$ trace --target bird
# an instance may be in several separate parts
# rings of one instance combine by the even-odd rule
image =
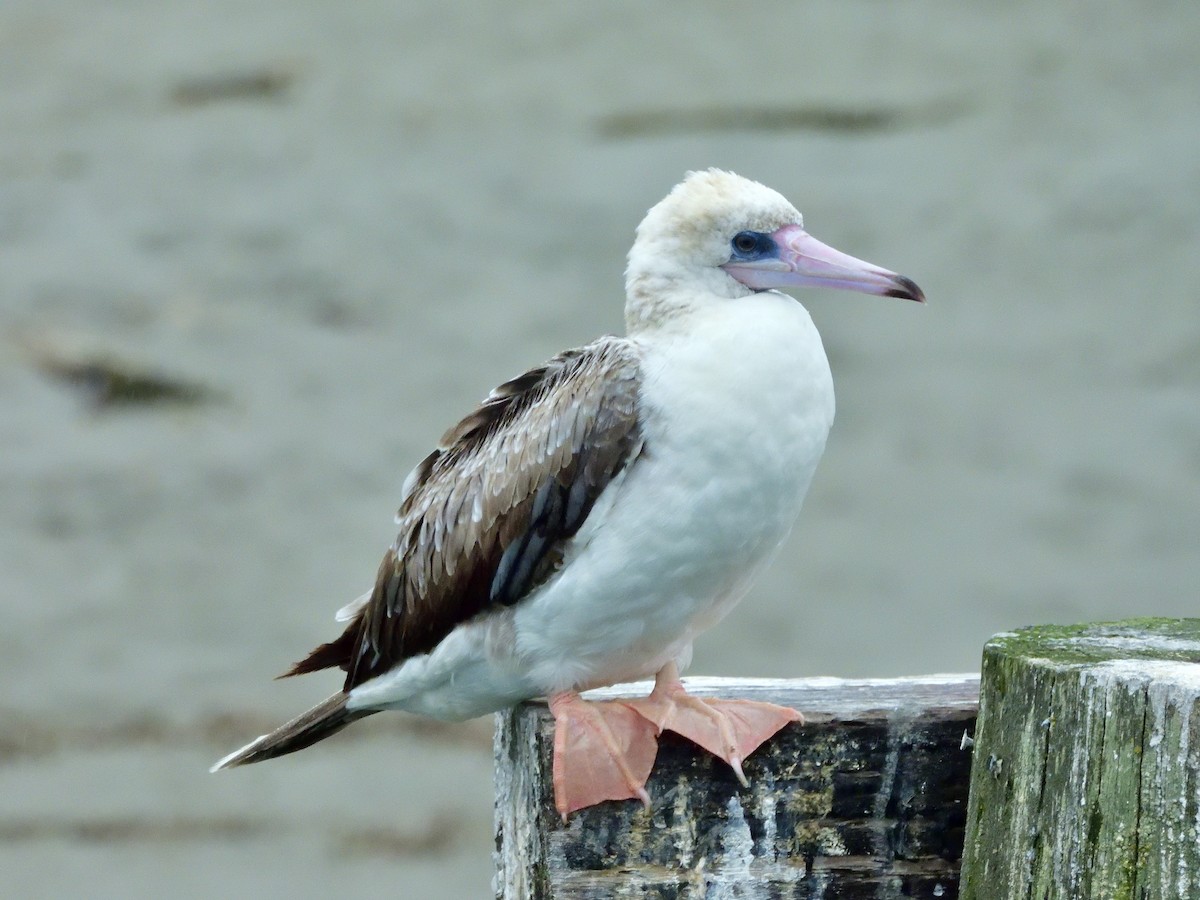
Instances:
[[[800,714],[775,704],[691,697],[681,681],[697,637],[731,611],[775,554],[796,520],[825,445],[836,411],[832,377],[820,336],[804,306],[780,289],[822,287],[925,302],[913,280],[837,251],[808,234],[800,212],[781,194],[755,181],[716,168],[689,172],[638,225],[626,268],[625,336],[606,336],[560,354],[494,389],[476,409],[448,430],[403,482],[396,539],[385,553],[372,588],[336,613],[345,630],[292,666],[281,678],[335,667],[345,671],[344,687],[321,703],[214,764],[212,771],[266,760],[309,747],[365,716],[396,709],[447,721],[465,720],[544,696],[555,721],[553,776],[556,807],[562,816],[608,800],[650,800],[646,787],[662,730],[677,732],[728,764],[744,785],[743,759]],[[652,677],[655,685],[647,697],[604,701],[583,700],[583,690]]]

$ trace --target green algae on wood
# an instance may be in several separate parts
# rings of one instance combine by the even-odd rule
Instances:
[[[1200,897],[1200,624],[1200,619],[1134,619],[1066,627],[1042,626],[996,636],[985,648],[960,896],[976,900],[1100,898],[1154,900]]]

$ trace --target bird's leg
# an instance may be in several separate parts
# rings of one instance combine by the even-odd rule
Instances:
[[[647,808],[651,804],[645,786],[657,753],[657,731],[653,723],[620,701],[589,702],[584,700],[575,692],[562,692],[549,697],[549,706],[555,721],[553,776],[556,808],[565,821],[571,812],[608,800],[640,799]]]
[[[668,730],[678,733],[729,764],[744,787],[749,785],[742,768],[742,761],[789,722],[803,722],[803,716],[795,710],[769,703],[745,700],[702,699],[689,695],[680,681],[676,664],[671,661],[657,673],[653,692],[643,700],[622,701],[655,724],[659,731]]]

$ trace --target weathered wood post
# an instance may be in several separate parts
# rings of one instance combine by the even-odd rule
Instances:
[[[550,774],[553,723],[544,704],[528,703],[496,717],[496,896],[508,900],[563,898],[843,898],[956,898],[971,754],[962,749],[964,731],[973,728],[977,705],[976,675],[878,680],[805,679],[792,681],[686,679],[691,693],[766,700],[799,708],[808,721],[789,726],[744,763],[752,787],[744,790],[727,768],[669,733],[664,735],[648,789],[654,803],[648,812],[637,801],[607,803],[576,813],[565,826],[554,809]],[[646,695],[649,683],[596,692],[591,696]]]
[[[995,637],[985,648],[961,896],[975,900],[1003,900],[1007,898],[1181,900],[1200,897],[1200,620],[1157,619],[1063,627],[1037,627]]]

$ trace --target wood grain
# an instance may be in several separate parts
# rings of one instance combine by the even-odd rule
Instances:
[[[962,749],[964,733],[974,729],[979,683],[973,674],[879,680],[806,679],[786,681],[687,678],[686,685],[694,694],[767,700],[801,709],[807,722],[789,726],[745,763],[752,787],[743,790],[728,769],[672,734],[665,734],[648,788],[654,804],[648,813],[637,802],[607,803],[575,814],[565,826],[554,810],[550,774],[553,723],[543,703],[529,703],[496,717],[498,898],[706,897],[956,898],[971,753]],[[595,691],[590,696],[640,695],[649,692],[649,683]]]
[[[1102,898],[1156,900],[1200,898],[1200,619],[1143,619],[1065,627],[1042,626],[996,636],[985,648],[981,707],[971,791],[969,835],[963,869],[963,897],[977,900]]]

